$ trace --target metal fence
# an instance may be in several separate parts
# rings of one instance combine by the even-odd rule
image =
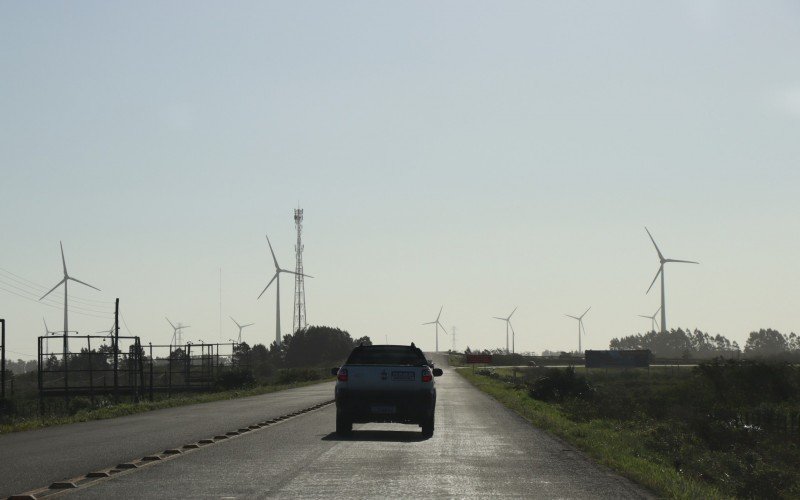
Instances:
[[[89,396],[93,401],[95,396],[111,394],[117,397],[121,395],[131,395],[138,399],[144,392],[144,379],[143,352],[139,337],[130,336],[62,335],[55,336],[43,336],[38,338],[38,387],[40,398],[51,396],[62,396],[68,399],[73,396],[80,395]]]
[[[218,343],[214,344],[196,343],[189,343],[180,345],[147,345],[146,388],[152,398],[153,392],[165,392],[169,394],[176,392],[210,391],[214,388],[215,382],[224,371],[241,365],[236,354],[238,348],[236,343]]]

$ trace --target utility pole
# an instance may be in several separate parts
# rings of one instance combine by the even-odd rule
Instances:
[[[6,387],[6,358],[5,354],[6,350],[5,331],[5,319],[0,319],[0,387],[1,385],[0,394],[0,405],[4,404],[6,393],[5,385]],[[1,405],[0,409],[2,409]]]
[[[297,234],[297,239],[295,248],[296,252],[295,287],[294,313],[292,334],[306,327],[307,323],[305,294],[304,287],[303,264],[302,254],[304,247],[301,239],[303,216],[303,209],[298,208],[294,210],[294,217]]]
[[[452,351],[455,352],[456,352],[456,327],[454,326],[451,327],[452,333]]]
[[[118,395],[118,377],[119,341],[119,298],[116,298],[115,302],[114,327],[114,379],[113,377],[114,384],[114,397],[116,402]]]

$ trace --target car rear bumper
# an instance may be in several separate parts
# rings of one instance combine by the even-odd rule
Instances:
[[[335,393],[337,414],[344,415],[354,423],[381,422],[394,422],[420,424],[434,414],[436,399],[436,392],[435,388],[418,391],[379,392],[369,391],[350,391],[345,388],[338,388]]]

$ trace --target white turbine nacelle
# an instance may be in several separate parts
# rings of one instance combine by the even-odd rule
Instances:
[[[440,318],[443,310],[443,306],[441,306],[440,311],[435,320],[430,322],[425,323],[421,324],[424,325],[435,324],[436,333],[435,338],[436,345],[435,352],[439,353],[438,342],[438,336],[440,326],[443,332],[447,334],[445,327],[440,323]]]
[[[179,337],[182,329],[191,327],[188,325],[183,325],[179,322],[177,326],[170,321],[166,316],[165,318],[173,329],[173,335],[170,344],[178,344],[180,339]]]
[[[241,325],[231,316],[229,316],[231,320],[235,323],[239,330],[238,335],[238,343],[241,343],[241,338],[242,330],[247,327],[250,326],[254,325],[254,323],[252,323]]]
[[[280,318],[280,273],[288,273],[298,275],[298,273],[280,268],[276,258],[270,241],[267,234],[266,236],[275,267],[275,274],[262,291],[257,298],[258,301],[261,297],[271,285],[273,281],[276,281],[276,342],[279,346],[281,343]],[[312,278],[313,276],[302,274],[302,276]]]
[[[580,354],[582,351],[581,333],[586,336],[585,326],[583,324],[583,320],[584,316],[588,313],[591,308],[591,305],[584,313],[579,316],[574,316],[566,314],[564,315],[570,318],[574,319],[578,321],[578,336],[579,346],[578,353]]]
[[[63,248],[63,244],[60,240],[60,246],[62,258],[63,272],[63,279],[39,299],[41,301],[62,284],[64,285],[64,335],[68,336],[68,296],[67,287],[68,281],[73,281],[94,289],[100,291],[100,289],[93,286],[68,275]]]
[[[661,314],[661,334],[666,332],[665,292],[664,275],[664,265],[667,263],[682,263],[699,264],[699,262],[685,260],[669,259],[665,258],[658,247],[648,229],[645,227],[646,231],[652,242],[657,252],[660,263],[660,266],[653,280],[648,288],[646,293],[649,293],[659,276],[661,276],[661,304],[660,308]]]
[[[659,308],[654,314],[650,316],[646,315],[638,315],[638,316],[643,318],[647,318],[651,320],[651,327],[653,332],[659,331],[658,330],[658,322],[656,319],[661,309],[660,306]]]
[[[515,340],[515,333],[513,327],[510,320],[513,315],[517,309],[516,306],[508,317],[492,317],[495,319],[501,320],[506,322],[506,354],[509,354],[509,352],[515,352],[515,346],[514,348]],[[511,351],[509,351],[509,328],[511,329],[512,335]]]

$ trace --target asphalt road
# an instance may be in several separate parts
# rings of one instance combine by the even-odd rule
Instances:
[[[334,386],[332,382],[251,397],[171,408],[111,419],[52,427],[0,436],[0,498],[16,494],[120,463],[230,431],[332,399]],[[130,492],[123,497],[132,497]]]
[[[431,439],[423,440],[418,427],[395,424],[355,424],[352,437],[342,438],[333,433],[335,409],[330,405],[242,435],[232,439],[208,445],[181,456],[135,470],[121,473],[63,494],[72,498],[217,498],[222,499],[284,497],[323,498],[474,497],[577,498],[641,498],[651,496],[647,491],[595,464],[568,445],[538,429],[475,388],[447,367],[445,375],[437,379],[438,397],[435,434]]]

